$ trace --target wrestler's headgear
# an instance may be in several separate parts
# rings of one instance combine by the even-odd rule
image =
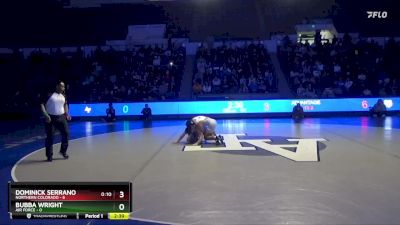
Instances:
[[[186,121],[186,126],[194,125],[194,122],[190,119]]]

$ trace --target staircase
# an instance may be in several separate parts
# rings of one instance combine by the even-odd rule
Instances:
[[[192,88],[191,83],[192,85],[195,57],[194,55],[187,55],[186,58],[185,63],[185,67],[181,83],[181,86],[179,94],[179,99],[183,100],[184,99],[191,99],[192,95]]]
[[[270,55],[273,66],[274,66],[276,75],[279,82],[278,83],[278,92],[280,96],[280,98],[294,98],[294,96],[292,91],[290,88],[285,75],[282,71],[280,67],[280,65],[277,54],[276,53],[270,54]]]

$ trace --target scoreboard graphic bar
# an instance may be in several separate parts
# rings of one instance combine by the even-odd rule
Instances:
[[[315,112],[319,113],[326,112],[330,113],[335,112],[368,112],[380,98],[343,98],[339,99],[335,98],[333,99],[276,99],[254,100],[240,100],[218,101],[198,101],[164,102],[149,102],[153,115],[188,115],[211,114],[216,114],[220,115],[227,114],[254,113],[291,113],[294,107],[298,102],[303,107],[305,112]],[[69,104],[69,111],[72,116],[84,117],[103,116],[108,106],[108,103],[91,103],[86,104]],[[144,103],[139,103],[132,102],[128,103],[117,103],[113,104],[116,111],[116,116],[132,116],[139,115],[143,107]],[[382,99],[388,111],[400,111],[400,97],[388,97]]]
[[[129,182],[9,182],[9,212],[12,219],[111,219],[129,219],[129,214],[132,210],[132,184]]]

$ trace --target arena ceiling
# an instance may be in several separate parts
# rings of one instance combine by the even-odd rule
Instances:
[[[133,3],[131,4],[139,3],[152,2],[156,2],[175,1],[173,0],[70,0],[64,1],[66,0],[62,0],[60,1],[64,2],[66,7],[80,8],[93,7],[99,7],[104,4],[128,4]]]

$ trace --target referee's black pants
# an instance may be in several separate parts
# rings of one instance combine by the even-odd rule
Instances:
[[[66,117],[65,115],[60,115],[56,116],[54,115],[50,115],[51,121],[50,123],[45,123],[46,138],[45,143],[46,151],[46,155],[48,158],[52,157],[53,153],[53,147],[54,133],[55,129],[59,130],[59,131],[61,135],[61,146],[60,151],[63,155],[67,152],[69,136],[69,130],[67,122]]]

